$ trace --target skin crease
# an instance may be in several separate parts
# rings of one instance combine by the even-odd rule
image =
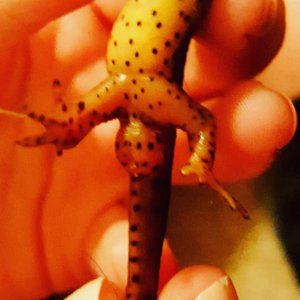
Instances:
[[[114,157],[113,142],[117,126],[114,122],[96,129],[74,150],[65,153],[63,158],[56,160],[54,148],[23,149],[16,146],[12,141],[41,130],[39,126],[30,122],[3,116],[0,121],[5,130],[1,142],[1,175],[0,185],[1,213],[0,240],[4,241],[0,251],[1,268],[0,275],[0,295],[7,299],[42,298],[50,293],[78,287],[101,271],[122,288],[125,284],[127,213],[124,201],[127,190],[127,176]],[[228,27],[241,28],[233,35],[219,32],[216,26],[219,7],[214,6],[204,31],[197,41],[206,41],[210,51],[201,44],[195,44],[197,59],[192,51],[187,64],[185,86],[195,100],[200,101],[206,96],[214,97],[204,104],[210,107],[216,116],[219,128],[215,173],[221,179],[233,180],[249,178],[262,173],[272,161],[274,152],[284,146],[293,134],[296,122],[294,112],[287,99],[249,79],[266,65],[274,54],[282,37],[283,19],[281,1],[260,1],[261,7],[253,2],[253,10],[276,6],[278,10],[266,14],[268,18],[262,18],[262,14],[249,14],[244,18],[234,18],[235,22],[242,22]],[[103,57],[109,32],[109,20],[113,21],[116,13],[112,6],[110,11],[100,11],[109,1],[81,9],[48,26],[36,35],[28,36],[53,19],[90,1],[53,1],[43,4],[32,1],[10,1],[1,1],[0,11],[16,15],[18,22],[8,19],[5,26],[0,27],[1,36],[0,63],[1,107],[15,109],[21,107],[25,100],[34,109],[48,111],[53,106],[52,79],[58,77],[62,82],[67,100],[83,93],[105,77]],[[192,279],[199,279],[199,292],[224,274],[211,267],[203,267],[198,269],[186,271]],[[184,140],[181,135],[177,144],[174,168],[174,182],[184,182],[178,173],[187,156]],[[175,272],[176,267],[170,251],[166,249],[162,266],[162,274],[172,270],[165,280]],[[185,281],[180,272],[165,288],[182,294],[189,288],[183,289]],[[248,44],[237,47],[244,32],[250,30],[253,38]],[[216,61],[215,52],[223,44],[228,60]],[[268,32],[262,35],[257,20],[265,19],[270,26]],[[258,57],[256,51],[263,39],[269,46],[263,55]],[[260,112],[262,117],[253,119],[249,118],[249,111]],[[236,8],[232,6],[227,20],[230,26]],[[225,7],[236,2],[222,0],[217,4]],[[225,37],[230,35],[232,43],[228,47]],[[218,78],[216,85],[211,87],[213,77]],[[161,299],[168,299],[167,292],[163,292]],[[222,96],[216,96],[217,90],[222,90]],[[211,69],[211,77],[203,77]],[[190,299],[191,295],[182,295],[183,299]],[[97,17],[106,15],[105,21]],[[218,63],[220,73],[214,67]],[[73,24],[80,29],[75,32]],[[271,141],[264,136],[273,136]],[[226,299],[236,299],[235,295]],[[235,67],[242,63],[241,69]],[[249,143],[254,137],[256,142]],[[200,89],[197,84],[203,82]],[[26,22],[22,19],[26,14]],[[203,92],[205,86],[209,87]]]

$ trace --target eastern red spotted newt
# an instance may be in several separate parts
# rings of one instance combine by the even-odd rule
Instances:
[[[50,143],[56,146],[57,154],[61,155],[64,149],[75,147],[97,124],[116,118],[120,120],[120,128],[115,142],[117,158],[130,174],[129,237],[128,279],[125,299],[146,300],[157,299],[158,276],[162,244],[165,233],[171,182],[171,172],[176,128],[180,128],[187,133],[191,155],[187,164],[181,169],[184,175],[195,174],[201,183],[208,184],[227,200],[232,209],[240,211],[244,217],[248,218],[247,212],[214,178],[211,171],[213,164],[216,145],[216,125],[214,117],[207,109],[191,99],[182,89],[183,71],[189,42],[195,30],[200,24],[211,1],[199,0],[130,0],[124,7],[113,27],[107,50],[107,68],[109,76],[78,102],[75,109],[62,103],[60,117],[51,118],[31,111],[28,116],[44,125],[46,132],[38,136],[28,137],[18,142],[21,146],[32,147]]]

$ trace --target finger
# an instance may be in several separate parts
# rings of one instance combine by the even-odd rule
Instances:
[[[245,81],[237,85],[231,89],[221,97],[215,99],[209,103],[209,107],[216,117],[217,121],[218,133],[216,157],[214,168],[214,173],[219,179],[227,181],[251,178],[260,174],[268,168],[272,162],[277,152],[290,141],[295,131],[296,123],[296,116],[293,106],[290,101],[281,95],[264,87],[264,86],[254,81]],[[175,182],[183,182],[182,176],[178,172],[179,167],[183,165],[186,161],[188,156],[185,137],[178,140],[175,156],[174,176]]]
[[[116,206],[98,217],[93,223],[90,228],[85,244],[86,251],[91,258],[90,263],[90,267],[94,270],[96,275],[101,275],[107,277],[117,286],[124,291],[127,281],[128,244],[128,232],[127,209]],[[167,242],[164,242],[163,251],[161,259],[160,280],[159,286],[160,288],[177,272],[177,264],[174,256]]]
[[[94,300],[115,300],[122,299],[118,297],[119,294],[117,290],[113,285],[113,284],[103,277],[94,280],[86,284],[67,297],[66,300],[81,300],[85,299]]]
[[[270,165],[274,159],[277,152],[289,142],[294,134],[296,127],[296,116],[294,108],[290,100],[275,92],[267,89],[263,86],[253,81],[241,83],[227,93],[224,98],[212,108],[218,120],[219,131],[218,148],[215,166],[216,175],[227,180],[245,179],[259,175],[265,171]]]
[[[300,79],[300,41],[299,37],[300,21],[299,17],[300,7],[300,1],[285,1],[286,9],[286,27],[287,29],[283,45],[275,59],[271,63],[258,77],[261,81],[269,86],[282,92],[290,97],[295,98],[300,96],[300,89],[299,85]],[[290,62],[292,62],[292,68],[290,63]]]
[[[30,34],[36,31],[51,21],[67,13],[85,5],[91,2],[91,0],[61,1],[56,0],[48,1],[22,0],[24,1],[14,0],[3,0],[0,4],[1,21],[0,30],[0,44],[2,47],[6,44],[6,47],[26,38]]]
[[[107,0],[97,0],[92,4],[95,6],[99,13],[104,15],[108,22],[110,22],[111,25],[117,17],[119,13],[124,5],[128,0],[113,0],[115,1]]]
[[[210,95],[219,91],[233,82],[239,79],[243,79],[252,77],[260,71],[268,64],[280,47],[283,38],[285,26],[284,15],[284,6],[282,0],[258,0],[245,2],[237,1],[222,0],[213,2],[206,22],[202,33],[191,44],[186,66],[185,79],[185,87],[193,97],[200,96]]]
[[[174,300],[186,300],[190,299],[201,300],[237,300],[238,298],[232,283],[223,271],[211,266],[192,266],[180,271],[169,281],[162,291],[159,298],[161,300],[173,299]]]

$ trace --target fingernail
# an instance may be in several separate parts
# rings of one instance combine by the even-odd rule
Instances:
[[[216,281],[198,295],[195,299],[196,300],[225,300],[229,299],[229,289],[230,281],[228,277],[227,276],[223,276]]]

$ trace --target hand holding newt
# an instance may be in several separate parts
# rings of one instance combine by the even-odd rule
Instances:
[[[290,137],[292,133],[293,129],[293,123],[291,110],[290,106],[286,103],[285,99],[282,98],[278,95],[272,92],[269,92],[264,88],[253,83],[250,82],[246,83],[240,84],[233,88],[227,93],[227,97],[230,98],[230,91],[232,94],[231,98],[234,95],[244,95],[240,97],[243,97],[248,94],[252,94],[256,91],[260,92],[262,91],[267,93],[268,97],[270,97],[276,104],[282,108],[284,108],[286,112],[290,111],[285,118],[287,119],[282,120],[285,125],[286,123],[285,127],[282,127],[282,136],[281,134],[280,139],[279,141],[278,139],[276,143],[274,143],[274,147],[285,143]],[[149,121],[149,112],[153,110],[153,106],[152,106],[152,110],[149,106],[149,105],[154,105],[152,103],[145,101],[140,101],[142,106],[138,107],[134,106],[129,108],[138,110],[139,114],[139,118],[134,118],[134,113],[138,114],[137,113],[137,112],[132,111],[132,117],[135,119],[141,119],[141,113],[144,113],[143,109],[147,109],[147,113],[143,115],[144,119],[143,118],[144,123],[148,126],[153,125],[153,124],[149,124],[149,122],[151,123],[151,117]],[[83,122],[86,119],[82,118],[86,112],[89,112],[88,107],[89,107],[89,103],[80,101],[76,103],[73,107],[69,108],[67,113],[73,109],[75,108],[77,114],[79,109],[79,117],[80,115]],[[97,115],[93,115],[91,119],[87,119],[87,122],[83,124],[83,128],[89,128],[89,129],[93,127],[91,123],[93,121],[95,126],[97,118],[102,117],[108,118],[110,116],[110,112],[104,111],[105,112],[102,112],[107,114],[107,116],[102,114],[102,115],[97,112]],[[257,64],[261,66],[265,64],[270,57],[274,54],[279,45],[279,43],[274,43],[274,47],[272,50],[270,47],[270,53],[267,60],[264,56],[262,60],[266,59],[265,60],[264,62],[260,61],[257,61]],[[242,73],[242,71],[246,73],[242,74],[239,74],[239,76],[244,77],[250,76],[250,73],[252,76],[254,66],[251,66],[251,73],[244,65],[242,69],[240,72]],[[112,91],[117,85],[112,81],[111,80],[111,85],[105,86],[104,85],[102,93],[103,92],[110,93],[112,88]],[[152,130],[150,133],[147,127],[145,128],[141,128],[141,123],[137,123],[137,128],[143,132],[143,135],[148,134],[152,134]],[[145,84],[147,84],[150,82],[152,82],[150,77],[148,77],[145,75],[139,75],[142,79],[146,78]],[[164,88],[162,92],[167,92],[168,83],[161,83],[163,84],[158,84],[158,87],[162,86]],[[112,116],[116,116],[116,114],[123,113],[122,108],[116,111],[114,110],[111,111]],[[143,141],[136,141],[136,145],[140,142],[142,146],[147,146],[148,148],[149,140],[147,140],[143,145]],[[141,167],[143,171],[146,171],[150,169],[149,164],[145,166],[145,164],[143,167],[141,163]],[[160,78],[164,75],[162,74],[155,74],[153,75],[158,76],[157,81],[159,82],[164,80]],[[127,100],[125,95],[125,91],[119,89],[120,94],[122,91],[123,101]],[[132,78],[131,79],[129,75],[131,82],[127,82],[126,85],[129,83],[133,86],[136,86],[133,81],[136,78]],[[259,166],[263,168],[264,164],[266,161],[262,162],[257,162],[257,166]],[[229,56],[230,52],[230,50],[234,51],[237,49],[226,49],[227,51],[227,56]],[[127,63],[126,65],[127,59],[122,66],[124,69],[128,68]],[[134,99],[134,92],[131,92],[132,102],[138,99]],[[144,88],[140,85],[136,88],[139,89],[139,93],[142,93],[141,88]],[[159,127],[155,129],[155,133],[159,132],[161,127],[157,126]],[[152,48],[150,55],[153,55],[153,57],[159,53],[153,53]],[[114,79],[117,81],[118,80],[125,79],[122,77],[118,77]],[[276,27],[277,25],[282,23],[279,21],[281,20],[278,16],[278,22],[276,23]],[[189,104],[193,104],[188,101],[182,101],[188,105],[189,106]],[[122,161],[126,163],[132,164],[131,160],[127,161]],[[156,103],[155,101],[155,105],[160,106],[158,102],[160,101],[158,99]],[[279,31],[278,35],[278,40],[280,40],[281,36]],[[119,135],[119,139],[123,139],[125,135],[121,135],[120,137]],[[72,125],[75,124],[79,124],[75,122],[77,121],[73,119],[73,121]],[[59,141],[57,141],[60,147],[63,144]],[[205,113],[207,110],[201,107],[201,111],[203,110]],[[254,47],[250,42],[250,45],[248,45],[251,51],[251,47],[250,46]],[[71,144],[67,143],[68,145],[66,146],[72,146],[71,139],[70,142]],[[47,118],[43,121],[46,122],[50,122]],[[157,114],[157,113],[152,112],[154,113],[151,113],[151,116]],[[218,144],[218,149],[221,148],[220,151],[222,151],[222,149]],[[212,10],[212,12],[216,12],[217,8],[214,9],[216,10]],[[32,140],[27,140],[28,143],[32,142]],[[207,93],[208,93],[212,92],[207,89]],[[103,174],[108,172],[103,170]],[[35,69],[36,73],[40,70]],[[184,112],[183,116],[178,116],[180,117],[184,117],[185,113]],[[57,123],[56,122],[52,122],[52,125]],[[149,86],[151,92],[151,83]],[[65,112],[63,110],[62,114],[63,116]],[[129,45],[130,47],[130,40],[128,40]],[[134,122],[129,125],[133,126]],[[79,126],[76,128],[80,130],[80,127]],[[113,43],[111,47],[115,47]],[[109,91],[105,91],[107,87]],[[127,152],[124,149],[124,147],[122,151]],[[154,150],[157,145],[154,145]],[[208,25],[207,30],[209,30],[209,26]],[[273,41],[274,40],[274,36],[272,36]],[[52,73],[48,75],[51,77]],[[109,102],[110,104],[108,105],[110,105],[114,104]],[[59,134],[61,131],[61,129],[59,129]],[[119,155],[121,156],[125,153],[123,153]],[[267,39],[267,36],[263,38]],[[249,51],[249,55],[252,53]],[[29,85],[33,83],[31,81]],[[193,93],[196,93],[195,89]],[[126,154],[131,154],[131,152],[130,152]],[[155,162],[157,158],[155,158],[154,162]],[[116,175],[114,178],[118,178]],[[159,49],[154,48],[158,51]],[[132,175],[135,176],[134,172]],[[127,109],[129,107],[126,107],[126,111]],[[126,132],[126,127],[124,129]],[[270,158],[266,156],[265,158]],[[232,47],[235,44],[233,43]],[[129,60],[130,64],[132,63]],[[85,53],[81,53],[82,55]],[[96,95],[97,98],[97,94],[93,94]],[[46,123],[51,125],[50,123]],[[65,138],[63,141],[65,142]],[[50,202],[51,204],[51,200],[49,200]],[[100,204],[98,203],[98,205],[102,205]],[[33,45],[31,46],[34,46],[34,42]],[[217,90],[216,88],[215,93]],[[116,109],[119,108],[118,106]],[[188,109],[193,109],[189,107],[190,108]],[[222,131],[221,133],[218,134],[222,134]],[[75,143],[74,139],[73,142]],[[92,167],[91,172],[93,169]],[[280,14],[277,15],[280,16]],[[210,22],[212,22],[211,19]],[[209,21],[208,24],[210,24]],[[201,57],[198,58],[201,59]],[[140,72],[140,70],[137,71]],[[209,82],[209,80],[206,81]],[[214,8],[213,6],[212,9]],[[270,36],[269,39],[271,38]],[[214,41],[217,42],[219,41]],[[204,90],[206,89],[201,89]],[[173,92],[175,91],[174,89]],[[180,95],[183,96],[185,95]],[[150,96],[149,99],[151,98]],[[192,115],[191,118],[192,120]],[[124,142],[126,141],[121,141]],[[142,163],[145,161],[141,162]]]

